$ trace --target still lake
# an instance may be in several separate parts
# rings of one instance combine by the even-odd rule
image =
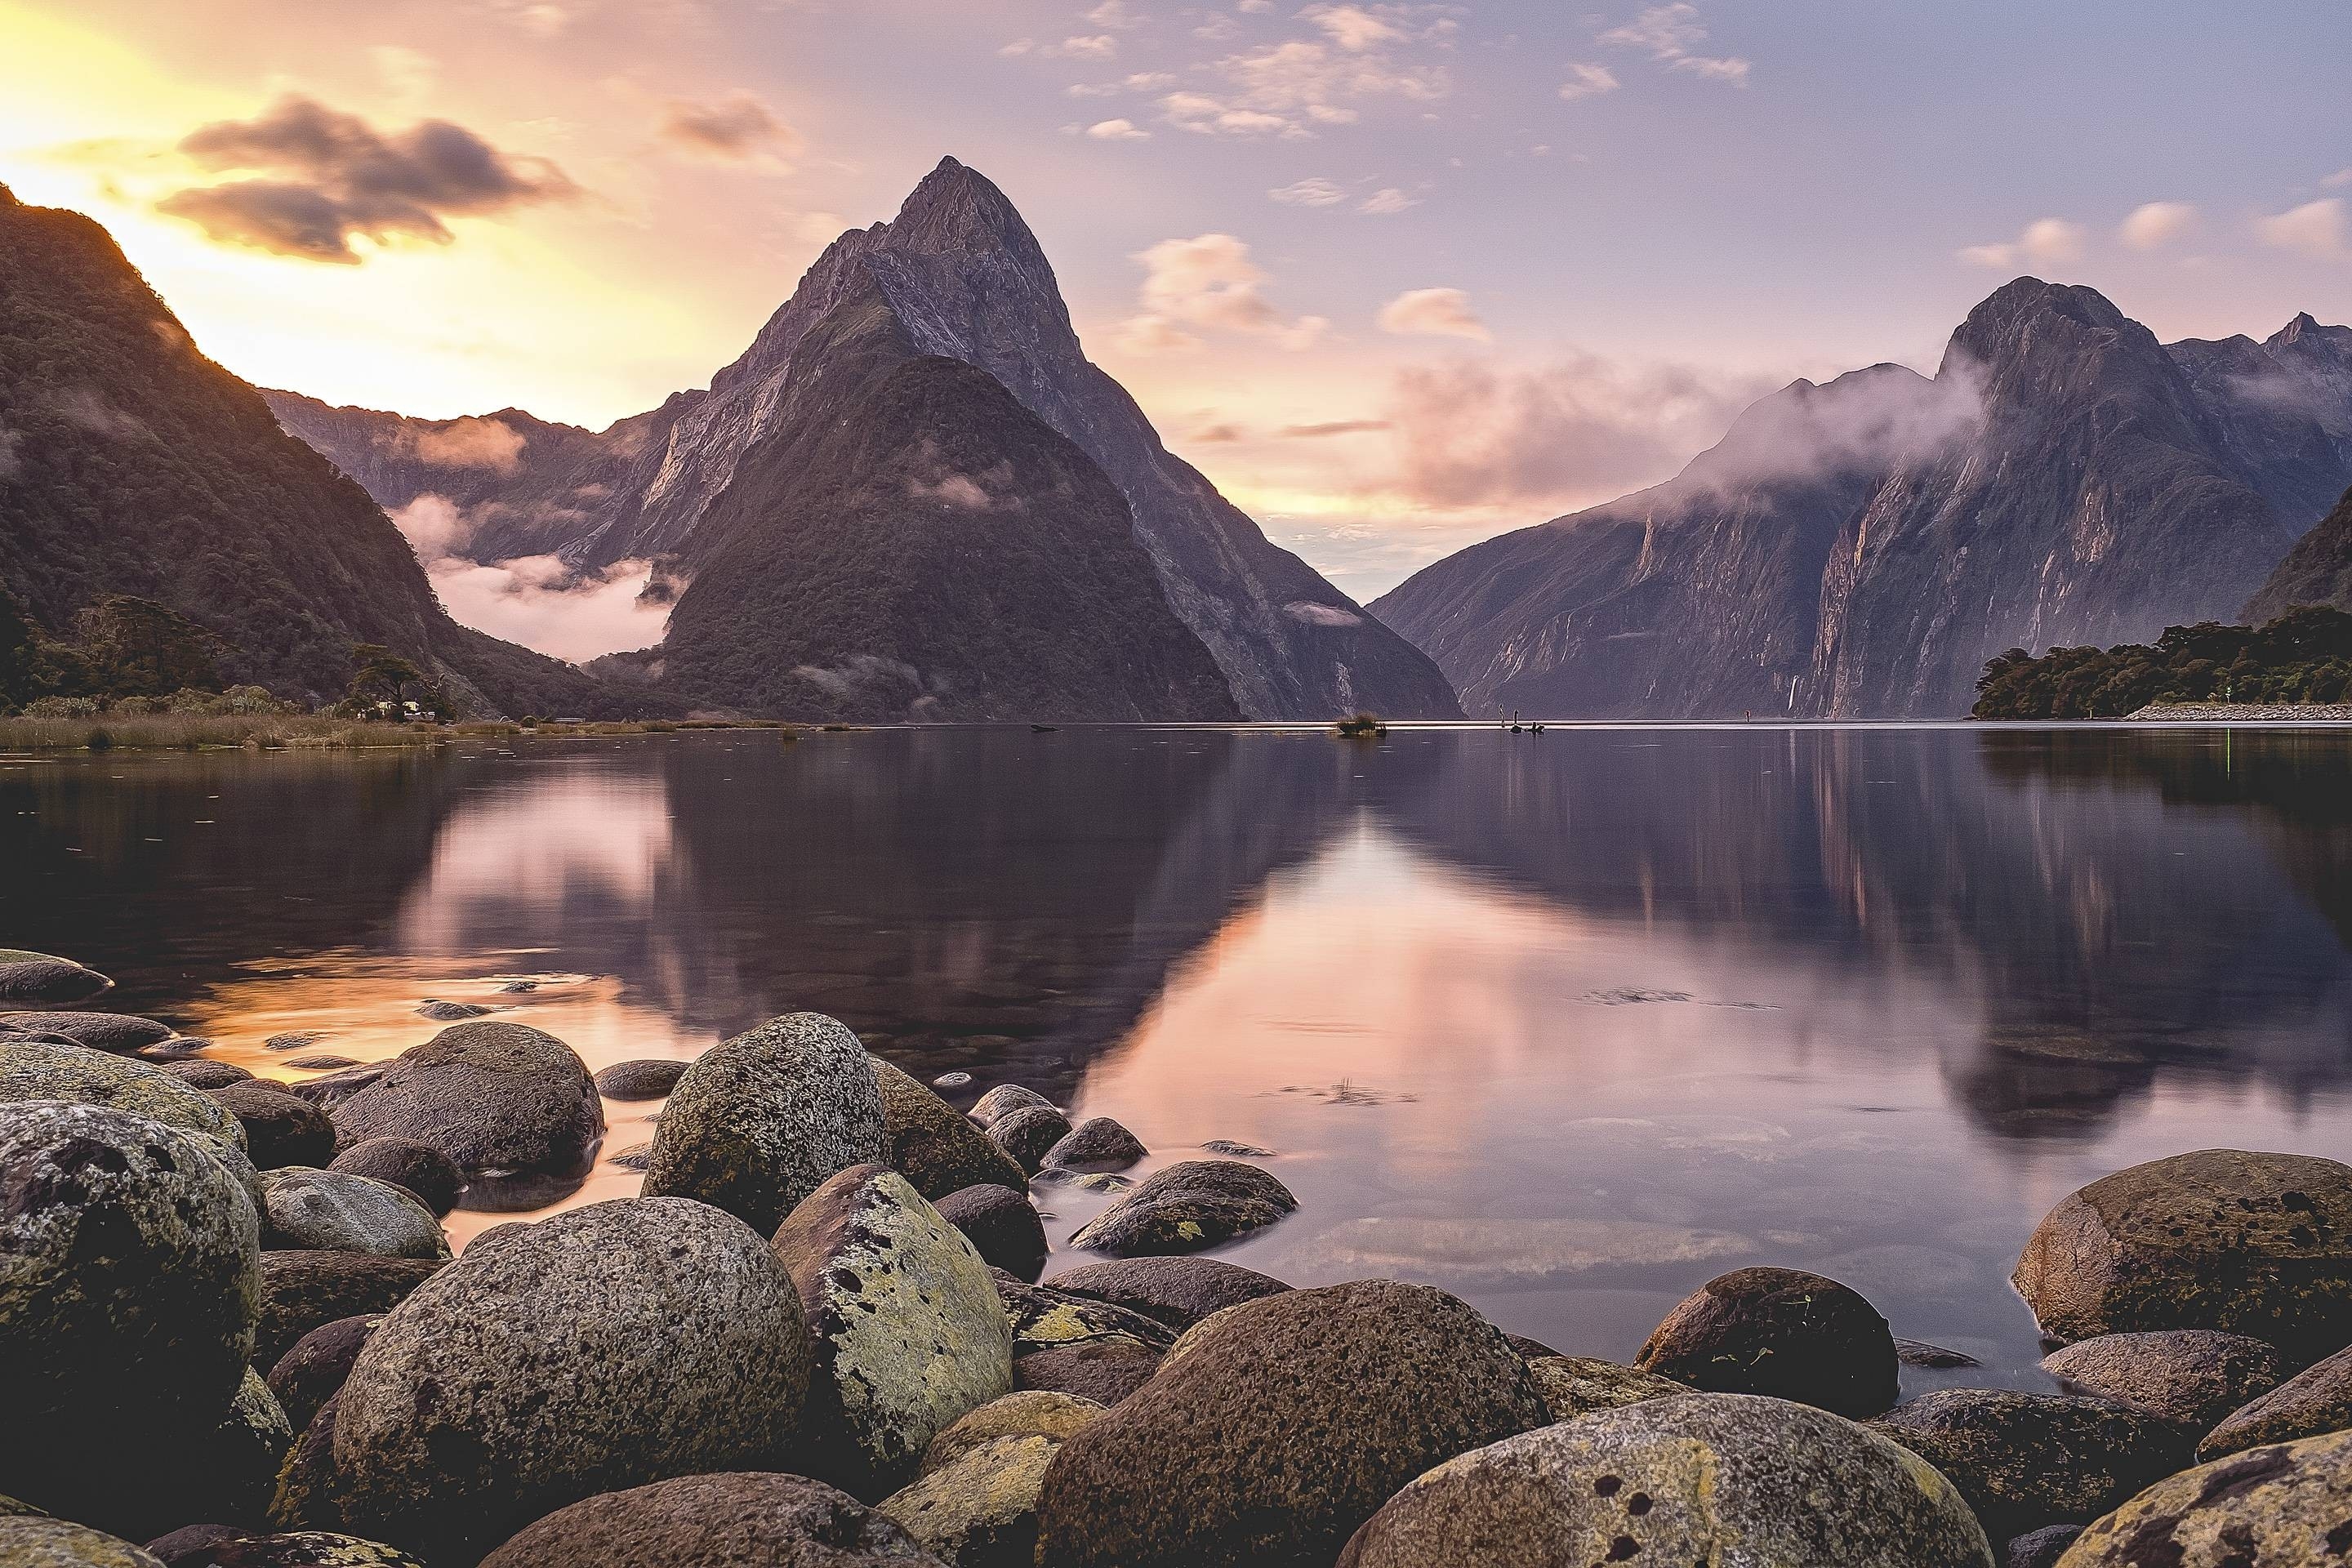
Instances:
[[[108,1006],[161,1016],[264,1074],[314,1053],[375,1060],[431,1037],[425,998],[492,1005],[565,1039],[592,1065],[697,1051],[779,1012],[829,1012],[911,1073],[1026,1083],[1084,1114],[1116,1115],[1169,1163],[1219,1138],[1263,1146],[1301,1212],[1220,1255],[1305,1285],[1381,1274],[1446,1285],[1508,1328],[1570,1352],[1626,1359],[1676,1299],[1712,1275],[1751,1261],[1815,1268],[1864,1289],[1904,1334],[1977,1354],[1984,1372],[1906,1374],[1906,1389],[1950,1380],[2043,1387],[2034,1324],[2005,1277],[2038,1216],[2076,1185],[2136,1161],[2214,1145],[2352,1156],[2352,731],[1737,727],[1396,730],[1375,744],[1293,730],[895,730],[782,738],[761,731],[342,752],[0,756],[0,942],[66,953],[117,977]],[[635,1192],[611,1157],[649,1139],[652,1106],[612,1104],[604,1161],[572,1203]],[[1040,1186],[1055,1245],[1110,1199]],[[460,1211],[458,1241],[509,1215]]]

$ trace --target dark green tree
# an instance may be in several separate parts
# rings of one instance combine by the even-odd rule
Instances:
[[[109,698],[168,696],[187,688],[217,691],[223,684],[217,665],[225,647],[214,633],[163,605],[129,595],[108,595],[84,610],[76,617],[74,648],[80,668],[77,679],[89,689],[79,694]]]
[[[414,662],[382,645],[356,644],[351,651],[359,667],[351,682],[345,706],[353,712],[369,713],[388,703],[397,712],[404,712],[406,702],[415,702],[421,714],[438,720],[446,720],[450,710],[437,689]]]
[[[46,692],[38,634],[4,584],[0,585],[0,713],[17,709]]]

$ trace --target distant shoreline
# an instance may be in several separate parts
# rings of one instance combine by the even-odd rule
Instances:
[[[2124,721],[2140,723],[2200,722],[2265,722],[2315,723],[2352,722],[2352,704],[2311,704],[2161,703],[2146,706],[2126,716]]]

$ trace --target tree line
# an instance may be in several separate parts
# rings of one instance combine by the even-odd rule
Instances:
[[[2061,720],[2119,718],[2158,703],[2336,704],[2352,695],[2352,615],[2328,606],[2301,605],[2258,627],[2209,622],[2167,628],[2155,643],[2111,647],[2054,647],[2037,657],[2014,647],[1988,662],[1972,716],[1990,720]]]

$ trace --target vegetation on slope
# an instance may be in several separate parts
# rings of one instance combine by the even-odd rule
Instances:
[[[2053,648],[2037,658],[2015,647],[1988,663],[1972,716],[1989,721],[2121,718],[2152,703],[2226,702],[2253,704],[2338,703],[2352,693],[2352,616],[2330,607],[2305,605],[2291,610],[2258,628],[2213,623],[2168,627],[2154,645]]]

